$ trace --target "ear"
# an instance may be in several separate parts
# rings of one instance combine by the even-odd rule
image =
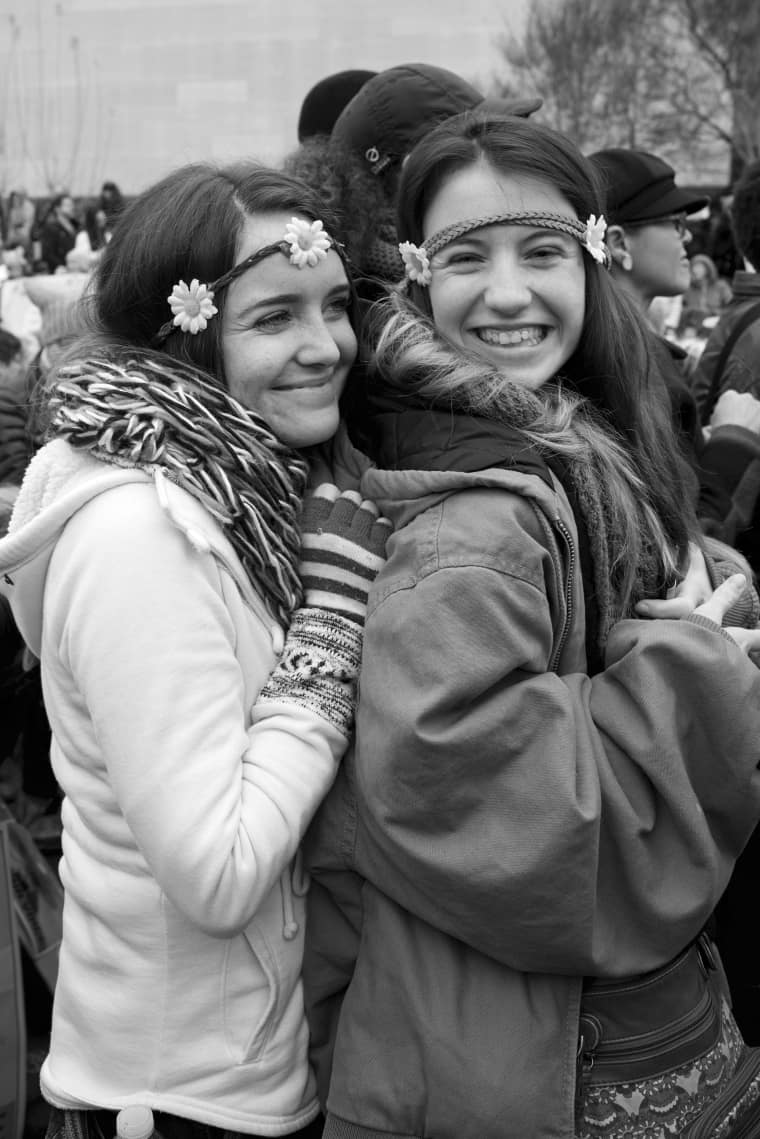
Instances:
[[[623,227],[619,225],[610,225],[607,229],[605,236],[605,241],[613,256],[617,253],[619,258],[619,254],[627,249],[626,236]]]
[[[610,225],[606,231],[605,240],[610,252],[614,264],[625,270],[630,270],[632,266],[632,258],[629,249],[624,228],[619,225]]]

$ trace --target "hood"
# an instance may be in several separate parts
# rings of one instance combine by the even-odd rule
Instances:
[[[0,542],[0,591],[9,599],[16,623],[28,647],[38,656],[41,640],[42,600],[48,565],[59,535],[72,515],[95,496],[123,483],[150,481],[150,476],[141,470],[107,465],[72,447],[62,439],[56,439],[42,447],[30,461],[15,503],[7,534]]]
[[[186,491],[169,480],[160,468],[150,472],[141,468],[112,465],[72,446],[63,439],[55,439],[40,449],[29,464],[14,506],[7,535],[0,541],[0,591],[9,601],[18,628],[28,648],[39,657],[42,634],[43,598],[48,567],[59,536],[72,516],[95,497],[116,487],[134,483],[154,484],[160,504],[171,522],[183,532],[194,549],[203,554],[212,554],[224,563],[250,607],[263,617],[263,603],[256,596],[243,567],[230,542],[202,504]]]
[[[396,530],[449,494],[471,487],[489,487],[506,489],[533,499],[552,520],[564,512],[550,465],[517,429],[496,420],[451,410],[413,406],[389,396],[375,400],[372,414],[370,451],[375,464],[364,473],[361,484],[362,493],[376,502],[381,512],[392,520]]]

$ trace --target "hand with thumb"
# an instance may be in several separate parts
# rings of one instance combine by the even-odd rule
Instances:
[[[725,615],[742,595],[747,583],[745,575],[740,573],[731,576],[721,583],[713,592],[711,597],[693,611],[693,615],[707,618],[720,626]],[[760,628],[747,629],[742,627],[727,626],[722,629],[744,652],[751,656],[760,653]]]

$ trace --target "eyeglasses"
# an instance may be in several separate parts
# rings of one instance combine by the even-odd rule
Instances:
[[[687,224],[685,213],[676,215],[670,215],[658,218],[647,219],[636,221],[627,221],[623,223],[623,228],[633,228],[642,227],[650,225],[656,225],[673,224],[679,239],[686,241],[691,240],[692,234]]]

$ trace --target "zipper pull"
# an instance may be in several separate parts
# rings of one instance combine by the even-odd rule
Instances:
[[[594,1066],[596,1052],[602,1039],[602,1030],[600,1022],[595,1016],[588,1014],[581,1014],[579,1021],[579,1033],[576,1057],[576,1115],[581,1110],[587,1084]]]
[[[716,972],[718,967],[711,939],[704,930],[697,936],[696,945],[698,957],[704,976],[707,977],[709,972]]]

